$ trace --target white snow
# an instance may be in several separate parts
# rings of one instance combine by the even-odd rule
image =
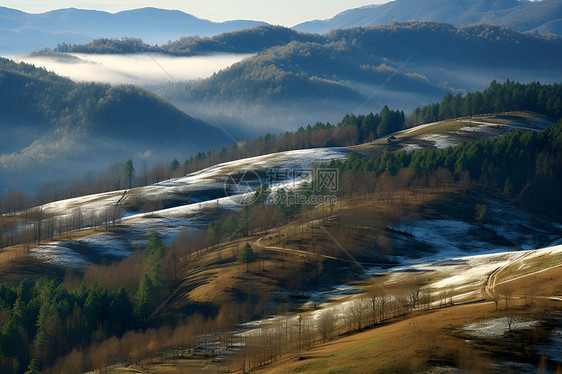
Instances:
[[[472,323],[464,326],[463,331],[472,336],[482,338],[497,338],[502,337],[505,333],[509,331],[510,323],[511,321],[511,330],[520,330],[533,328],[539,321],[518,319],[507,317],[501,317],[498,318]]]
[[[184,228],[196,228],[205,223],[200,220],[203,212],[218,208],[236,210],[241,208],[240,201],[245,197],[251,196],[253,192],[228,197],[225,188],[226,178],[232,173],[241,173],[248,170],[256,172],[256,177],[263,178],[270,169],[281,169],[289,171],[309,171],[313,165],[332,160],[345,158],[348,152],[346,148],[334,148],[308,149],[282,152],[223,163],[182,177],[139,188],[97,194],[59,201],[47,204],[42,207],[44,216],[69,217],[79,210],[82,217],[100,216],[109,209],[116,207],[120,201],[138,197],[143,199],[157,201],[168,198],[172,199],[185,200],[185,205],[143,213],[126,212],[120,223],[129,229],[128,243],[111,244],[117,239],[110,235],[94,235],[70,243],[93,250],[95,256],[127,256],[132,249],[143,245],[148,234],[153,231],[159,232],[167,242],[172,241]],[[87,262],[87,256],[76,254],[69,247],[69,242],[61,242],[32,250],[33,255],[56,265],[78,267]],[[279,180],[271,187],[272,191],[282,188],[298,188],[303,182],[310,181],[310,177],[305,178],[289,175],[287,180]],[[192,193],[199,193],[198,198],[207,200],[198,201],[194,199],[190,202],[186,197]],[[267,180],[255,180],[255,188]],[[64,260],[65,255],[70,259]]]
[[[453,137],[449,135],[435,134],[424,137],[420,139],[423,140],[433,143],[433,146],[437,148],[442,149],[449,147],[456,146],[459,142]]]
[[[403,130],[390,134],[395,136],[402,135],[410,134],[412,133],[426,128],[431,127],[440,123],[441,122],[433,122],[431,123],[425,124],[417,126]]]
[[[415,151],[423,149],[423,147],[417,144],[408,144],[402,148],[402,150],[408,152]]]
[[[53,265],[79,269],[92,263],[92,258],[113,257],[124,257],[129,256],[131,252],[128,244],[114,235],[109,233],[102,233],[75,240],[60,242],[54,242],[39,246],[30,251],[33,256]]]
[[[58,245],[58,243],[49,243],[35,248],[30,251],[33,256],[46,262],[47,263],[58,266],[74,268],[81,268],[87,263],[87,259],[78,253],[71,250],[71,249]]]
[[[79,208],[83,215],[99,215],[110,206],[115,206],[124,193],[126,191],[124,190],[95,194],[48,203],[42,206],[43,214],[47,216],[54,215],[61,217],[67,217],[73,214],[73,211]]]

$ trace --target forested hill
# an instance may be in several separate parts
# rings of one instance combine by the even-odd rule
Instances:
[[[536,81],[529,84],[523,84],[508,80],[502,84],[493,81],[487,89],[482,92],[469,93],[464,96],[459,94],[455,95],[448,93],[441,103],[436,103],[419,108],[414,111],[414,115],[419,123],[426,123],[448,119],[491,113],[497,113],[526,110],[543,114],[555,119],[562,119],[562,84],[542,85]]]
[[[494,190],[508,198],[521,203],[531,210],[560,217],[562,210],[562,198],[559,192],[562,188],[562,156],[562,119],[558,124],[539,133],[532,131],[516,131],[499,138],[484,140],[474,140],[443,149],[428,148],[413,152],[385,152],[384,154],[365,157],[350,156],[346,161],[333,160],[324,167],[337,168],[343,172],[372,173],[379,175],[385,173],[394,174],[404,169],[421,173],[434,170],[446,170],[458,180],[464,179],[466,183],[472,183],[489,190]]]
[[[61,43],[53,51],[62,52],[100,54],[118,54],[143,53],[148,52],[169,54],[181,56],[202,55],[213,53],[249,53],[258,52],[276,46],[283,46],[293,41],[308,42],[325,42],[326,38],[319,35],[302,33],[280,26],[261,25],[255,27],[237,31],[223,33],[212,37],[203,37],[195,36],[183,37],[176,41],[172,41],[159,46],[147,44],[138,38],[104,38],[96,39],[89,43],[82,45],[76,45]]]
[[[315,41],[295,41],[263,51],[256,56],[242,61],[190,87],[190,95],[206,100],[222,100],[242,102],[288,102],[304,99],[335,99],[342,101],[362,102],[372,92],[371,87],[383,84],[384,89],[411,94],[423,93],[427,100],[445,94],[444,84],[456,84],[454,74],[462,73],[459,79],[466,86],[465,72],[470,69],[491,71],[490,75],[503,74],[510,69],[549,69],[553,78],[562,72],[558,62],[562,57],[562,39],[557,37],[549,38],[519,33],[503,27],[486,25],[475,25],[457,28],[448,24],[437,22],[407,22],[366,28],[336,30]],[[185,86],[164,92],[171,99],[181,101]],[[444,82],[444,69],[449,69],[448,82]],[[468,90],[474,87],[463,87]]]
[[[108,85],[90,83],[78,84],[49,72],[23,63],[18,63],[2,58],[0,62],[0,130],[2,134],[0,141],[0,174],[5,175],[16,170],[21,171],[30,166],[41,167],[44,172],[43,179],[52,168],[62,167],[62,163],[69,163],[67,170],[80,171],[73,162],[80,162],[93,168],[96,162],[104,163],[106,158],[112,161],[150,150],[155,156],[159,148],[178,146],[185,150],[196,150],[220,146],[231,141],[219,129],[189,116],[155,95],[143,89],[132,86],[112,87]],[[93,154],[100,155],[95,162]],[[55,179],[56,175],[50,175],[49,180]]]
[[[256,53],[275,47],[282,47],[294,42],[307,44],[314,43],[335,48],[341,48],[341,43],[349,43],[357,47],[373,49],[372,53],[380,57],[407,58],[416,51],[416,58],[440,57],[445,56],[451,61],[472,63],[482,54],[493,63],[506,63],[506,58],[514,56],[523,57],[526,63],[531,61],[531,56],[522,56],[517,53],[522,50],[532,53],[548,47],[560,46],[560,39],[554,36],[546,37],[539,35],[523,34],[505,27],[482,24],[466,26],[457,28],[447,23],[427,21],[412,21],[371,27],[334,30],[326,35],[310,34],[296,31],[280,26],[259,26],[243,30],[225,33],[211,37],[186,37],[159,46],[147,44],[138,38],[101,38],[84,45],[61,44],[53,51],[62,53],[119,54],[144,53],[149,52],[186,56],[216,53]],[[489,56],[496,48],[500,48],[499,52],[508,52],[513,49],[507,56],[499,55]],[[514,62],[507,61],[511,66]],[[541,60],[534,63],[541,64]]]
[[[52,126],[69,126],[103,133],[104,136],[125,136],[129,139],[164,141],[176,141],[181,134],[188,134],[192,141],[206,143],[209,136],[224,140],[224,135],[216,128],[189,116],[177,109],[172,105],[146,90],[131,85],[114,87],[104,84],[78,84],[49,72],[23,63],[18,63],[2,58],[0,62],[0,84],[3,88],[0,92],[0,110],[3,114],[0,123],[9,130],[12,125],[48,128]]]

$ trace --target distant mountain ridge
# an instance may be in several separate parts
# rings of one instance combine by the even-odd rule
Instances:
[[[458,26],[480,23],[494,24],[508,26],[520,32],[535,31],[541,33],[547,33],[562,34],[562,0],[544,0],[540,1],[514,0],[396,0],[384,4],[351,9],[338,14],[331,19],[310,21],[299,24],[293,27],[295,30],[314,33],[326,33],[332,30],[353,27],[366,27],[398,21],[421,20],[429,20],[445,22]]]
[[[28,13],[9,8],[0,7],[0,55],[26,54],[36,50],[55,47],[60,43],[84,44],[101,37],[111,38],[116,37],[134,37],[141,38],[151,44],[162,44],[168,41],[191,35],[210,36],[230,31],[234,31],[265,24],[264,22],[245,20],[237,20],[222,22],[215,22],[198,18],[190,14],[175,10],[167,10],[155,8],[143,8],[113,13],[101,11],[70,8],[55,10],[38,14]]]
[[[160,45],[186,37],[198,35],[202,37],[211,36],[268,24],[264,22],[247,20],[237,20],[222,22],[215,22],[199,18],[193,15],[176,10],[168,10],[148,7],[112,13],[101,11],[70,8],[60,9],[38,14],[27,13],[15,9],[0,7],[0,55],[19,55],[26,54],[46,48],[55,48],[59,43],[76,44],[86,44],[96,39],[129,37],[138,38],[151,45]],[[334,29],[385,24],[395,21],[430,20],[450,23],[456,27],[477,23],[504,25],[522,32],[531,31],[562,35],[562,0],[544,0],[540,1],[514,0],[396,0],[385,4],[368,6],[347,10],[328,20],[317,20],[305,22],[293,27],[294,30],[312,33],[326,33]]]
[[[55,48],[53,52],[71,53],[104,54],[160,53],[181,56],[205,55],[215,53],[236,53],[240,54],[255,53],[277,46],[283,46],[293,41],[304,42],[324,42],[326,38],[320,35],[304,33],[280,26],[262,25],[255,27],[224,33],[210,37],[191,36],[178,39],[159,46],[146,44],[143,40],[136,38],[104,38],[96,39],[89,43],[81,45],[71,45],[64,43]],[[33,52],[33,56],[52,55],[51,50]]]
[[[545,69],[559,76],[560,70],[558,61],[562,58],[562,38],[520,33],[505,27],[483,24],[455,27],[449,24],[435,21],[411,21],[365,28],[354,28],[334,30],[324,36],[286,31],[292,39],[288,44],[275,44],[256,55],[233,65],[204,80],[191,83],[189,95],[202,99],[216,98],[232,100],[250,100],[254,102],[282,102],[308,98],[365,100],[357,89],[358,83],[365,84],[371,83],[380,84],[387,80],[386,87],[398,86],[402,90],[417,90],[442,93],[446,88],[439,83],[441,73],[436,72],[434,78],[428,80],[427,71],[436,68],[451,66],[461,69]],[[260,33],[260,26],[253,31]],[[230,35],[231,39],[235,40],[236,35]],[[284,31],[280,28],[275,34]]]

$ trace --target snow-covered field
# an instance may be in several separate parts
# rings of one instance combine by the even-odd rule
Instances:
[[[448,258],[437,260],[433,258],[424,259],[420,264],[399,266],[385,271],[389,276],[386,282],[390,283],[399,282],[411,278],[412,274],[419,274],[423,273],[431,275],[431,283],[427,286],[435,297],[450,292],[454,292],[453,302],[456,302],[481,298],[489,275],[497,269],[516,262],[516,260],[524,258],[520,264],[524,264],[533,257],[548,256],[562,256],[562,245],[535,250],[503,252],[498,253]],[[381,269],[374,269],[372,275],[378,274]],[[521,270],[521,275],[527,274]]]
[[[316,164],[346,157],[348,150],[344,148],[319,148],[284,152],[249,158],[216,165],[180,178],[164,181],[150,186],[85,196],[46,204],[42,208],[45,216],[69,219],[78,212],[83,217],[103,215],[117,206],[126,205],[130,200],[139,199],[146,201],[174,201],[176,206],[143,213],[126,211],[121,223],[127,230],[126,234],[102,233],[75,240],[42,245],[30,251],[34,256],[54,265],[80,267],[96,261],[103,257],[121,257],[129,255],[131,251],[143,245],[148,234],[153,231],[159,232],[167,242],[172,241],[183,229],[201,227],[208,223],[208,212],[218,209],[241,209],[240,202],[247,190],[225,187],[225,182],[230,175],[240,176],[245,173],[251,177],[244,181],[251,191],[266,181],[273,185],[272,190],[281,187],[296,187],[310,178],[303,174],[292,171],[309,171]],[[280,170],[287,173],[271,172],[276,170]],[[276,178],[268,178],[272,174]]]

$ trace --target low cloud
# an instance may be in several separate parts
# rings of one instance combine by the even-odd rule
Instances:
[[[52,133],[44,136],[36,140],[28,146],[19,151],[0,155],[0,164],[3,168],[10,169],[19,169],[28,167],[32,165],[45,165],[69,155],[86,150],[86,146],[82,144],[78,141],[80,137],[80,130],[71,131],[63,128],[59,128]]]
[[[164,85],[174,80],[181,81],[200,79],[209,77],[214,73],[246,58],[253,54],[219,54],[207,56],[179,57],[156,54],[108,55],[72,54],[79,59],[69,59],[65,61],[48,57],[11,57],[17,61],[21,61],[33,64],[38,67],[43,67],[60,75],[68,77],[76,82],[91,81],[114,84],[133,84],[143,86],[155,86]]]

